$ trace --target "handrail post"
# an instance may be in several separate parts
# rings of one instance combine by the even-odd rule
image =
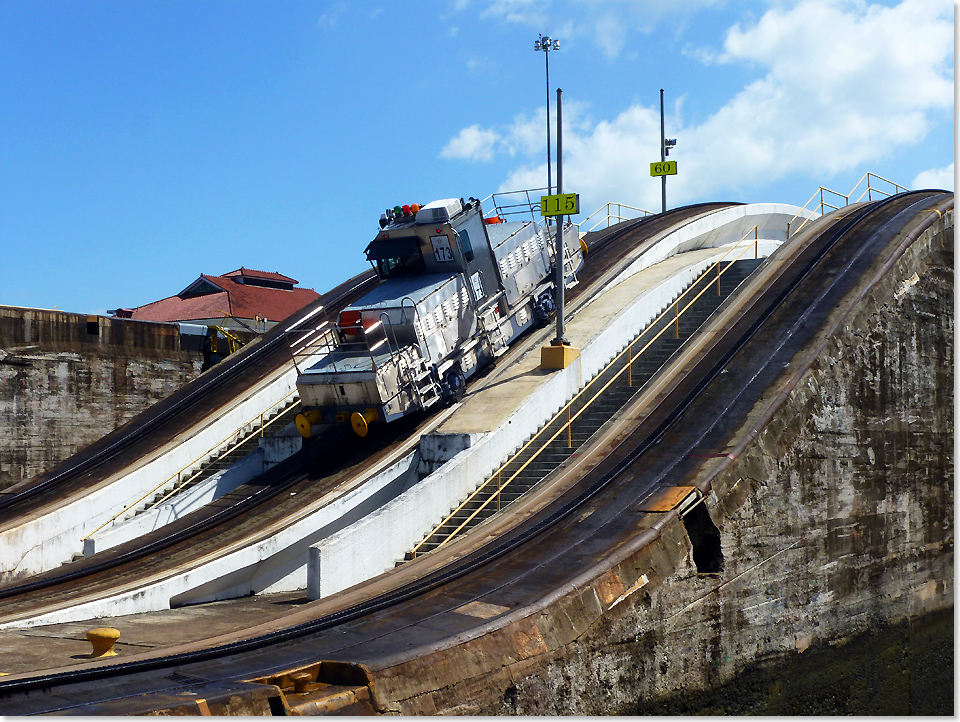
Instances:
[[[568,419],[567,418],[568,441],[568,446],[572,448],[572,431],[571,410],[570,403],[567,406],[567,413]]]
[[[631,342],[628,347],[628,371],[627,375],[628,379],[628,388],[632,386],[632,350],[633,342]]]
[[[679,318],[680,312],[679,308],[680,300],[679,297],[675,303],[675,309],[676,313],[675,318],[675,338],[679,340]]]
[[[758,225],[756,225],[754,231],[755,229],[755,260],[759,259],[758,248]]]

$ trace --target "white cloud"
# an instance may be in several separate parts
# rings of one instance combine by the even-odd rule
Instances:
[[[326,29],[333,29],[337,27],[344,16],[345,16],[348,9],[346,0],[339,0],[336,2],[331,3],[328,10],[320,15],[318,19],[318,27]]]
[[[448,159],[462,159],[474,161],[488,161],[492,158],[494,147],[501,137],[495,131],[480,128],[477,124],[461,130],[456,137],[450,140],[440,153],[441,157]]]
[[[705,7],[723,4],[725,0],[686,0],[682,3],[671,0],[547,0],[489,0],[480,15],[481,19],[498,19],[505,22],[523,25],[539,31],[546,30],[551,37],[564,39],[585,38],[594,43],[608,59],[613,60],[621,55],[632,32],[649,33],[667,18],[674,22],[681,22]],[[559,27],[558,20],[564,20]]]
[[[768,79],[780,86],[805,94],[825,109],[855,106],[874,112],[903,107],[949,107],[953,101],[952,72],[953,44],[953,14],[951,0],[905,0],[893,8],[852,0],[806,0],[787,10],[775,9],[768,11],[755,26],[743,31],[737,24],[728,32],[720,62],[754,62],[769,68]]]
[[[584,208],[590,212],[599,204],[628,197],[632,198],[645,197],[643,188],[650,186],[649,161],[659,159],[659,109],[632,106],[611,121],[601,121],[584,133],[578,130],[580,110],[571,104],[570,108],[564,105],[563,161],[565,178],[576,178],[576,191],[580,192]],[[536,165],[515,170],[502,185],[500,191],[546,186],[547,174],[545,160]],[[535,127],[531,124],[525,128],[531,143],[539,153],[545,154],[545,128],[541,121]],[[646,199],[649,206],[659,197],[659,188]],[[556,181],[556,168],[552,177]]]
[[[507,22],[542,28],[551,18],[550,8],[551,0],[491,0],[480,14],[481,19],[500,19]]]
[[[679,104],[667,121],[668,135],[679,139],[675,157],[680,173],[667,181],[671,206],[763,185],[792,174],[806,174],[820,179],[882,161],[895,151],[921,142],[934,124],[953,111],[953,9],[950,0],[904,0],[895,6],[869,5],[862,0],[804,0],[791,5],[776,5],[750,26],[734,25],[727,33],[722,52],[700,54],[714,62],[759,68],[762,75],[735,93],[721,108],[699,125],[686,124]],[[564,105],[564,166],[575,179],[586,207],[619,198],[637,198],[653,211],[660,207],[660,184],[649,177],[649,163],[659,159],[659,107],[633,105],[611,120],[590,122]],[[512,170],[501,190],[545,186],[546,163],[536,157],[544,152],[543,110],[537,118],[517,117],[508,128],[485,131],[464,146],[484,149],[474,154],[487,160],[495,151],[530,158],[534,164]],[[495,6],[527,7],[534,3],[511,3],[501,0]],[[606,0],[592,0],[601,11],[614,7]],[[465,153],[444,157],[470,157]]]
[[[912,189],[940,189],[953,191],[955,187],[955,173],[954,162],[945,167],[929,169],[922,172],[915,177],[910,186]]]

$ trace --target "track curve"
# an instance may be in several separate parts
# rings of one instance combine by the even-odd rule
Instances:
[[[27,679],[0,682],[0,696],[16,695],[24,710],[70,709],[87,703],[178,686],[156,672],[174,669],[198,679],[247,679],[259,672],[306,659],[351,659],[374,667],[410,655],[409,634],[418,629],[422,645],[457,631],[449,615],[467,599],[481,599],[493,593],[529,606],[538,604],[545,592],[573,584],[579,572],[633,535],[637,502],[666,478],[686,478],[697,464],[690,450],[719,447],[738,413],[780,374],[782,363],[817,332],[818,321],[828,314],[900,228],[918,214],[944,201],[945,194],[925,192],[902,195],[854,210],[803,247],[789,262],[784,261],[765,287],[756,291],[748,306],[729,309],[726,324],[695,355],[685,361],[684,372],[656,390],[650,412],[592,468],[538,513],[507,529],[493,543],[480,546],[443,566],[436,559],[408,569],[433,569],[406,585],[371,597],[364,602],[335,608],[359,593],[338,595],[304,612],[318,616],[277,631],[206,649]],[[58,691],[45,709],[41,698],[29,704],[21,694],[40,689]],[[103,681],[129,679],[124,690]],[[720,374],[731,363],[742,373]],[[688,432],[677,432],[681,417]]]

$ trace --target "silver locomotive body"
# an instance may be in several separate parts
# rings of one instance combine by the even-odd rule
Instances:
[[[484,219],[480,201],[447,199],[381,221],[381,230],[366,248],[366,257],[375,267],[381,282],[377,288],[341,312],[337,326],[325,331],[319,340],[293,353],[298,370],[297,386],[303,410],[296,424],[309,437],[311,424],[351,421],[358,434],[365,435],[369,423],[390,421],[460,395],[467,379],[491,359],[502,354],[516,337],[552,312],[555,246],[549,231],[534,221],[504,222],[498,217]],[[574,285],[583,257],[575,225],[563,230],[565,286]]]

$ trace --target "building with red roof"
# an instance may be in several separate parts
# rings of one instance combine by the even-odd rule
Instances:
[[[146,305],[130,309],[116,309],[114,316],[150,321],[185,322],[243,330],[245,325],[250,329],[263,332],[318,298],[315,290],[295,287],[298,281],[278,273],[258,271],[242,267],[221,276],[203,274],[178,294]]]

